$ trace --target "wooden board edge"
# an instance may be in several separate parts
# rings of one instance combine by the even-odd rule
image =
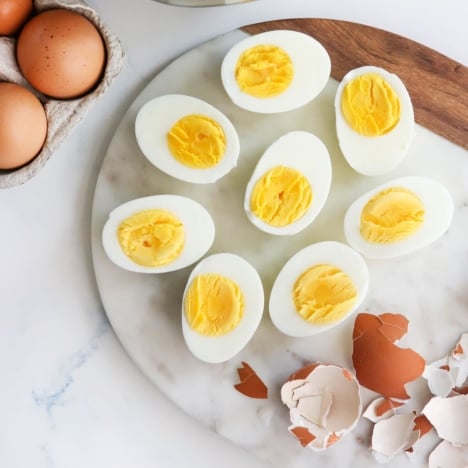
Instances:
[[[468,68],[454,60],[422,44],[394,33],[373,27],[341,20],[302,18],[294,19],[275,20],[246,26],[240,29],[250,34],[280,29],[296,30],[310,35],[322,43],[329,53],[332,64],[331,76],[339,81],[351,69],[366,65],[378,66],[398,75],[405,84],[412,99],[416,122],[461,147],[468,150]]]

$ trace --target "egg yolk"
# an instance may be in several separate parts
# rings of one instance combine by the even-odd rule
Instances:
[[[236,65],[235,76],[238,85],[243,92],[257,98],[269,98],[283,93],[290,85],[293,79],[294,71],[293,65],[289,56],[284,50],[277,46],[273,45],[258,45],[245,50],[240,56]]]
[[[320,325],[333,323],[339,320],[348,313],[354,305],[357,295],[355,287],[351,279],[347,274],[337,267],[329,264],[318,264],[305,271],[296,281],[293,287],[293,299],[296,310],[302,318],[310,323]]]
[[[311,204],[313,196],[311,187],[307,179],[298,170],[283,166],[276,166],[271,169],[262,176],[257,182],[252,192],[250,203],[252,212],[259,218],[266,223],[272,226],[281,227],[291,224],[303,216]]]
[[[144,266],[152,267],[166,265],[175,260],[180,254],[183,249],[185,241],[185,233],[183,224],[175,215],[165,210],[159,209],[151,209],[142,211],[134,214],[125,219],[118,227],[118,239],[121,247],[127,256],[137,264]]]
[[[356,132],[364,136],[374,137],[385,134],[392,130],[398,124],[400,117],[400,101],[398,96],[388,82],[382,77],[375,73],[366,73],[352,80],[344,87],[341,100],[341,108],[346,121]]]
[[[392,187],[381,191],[368,201],[361,213],[360,233],[364,239],[370,242],[383,244],[388,243],[397,242],[411,236],[423,225],[425,212],[423,204],[419,197],[408,189],[399,187]]]
[[[218,164],[224,155],[226,147],[226,139],[224,131],[221,125],[214,120],[204,115],[192,114],[183,117],[175,123],[167,135],[167,141],[170,152],[181,163],[191,168],[202,169],[210,168]]]
[[[196,277],[191,284],[186,294],[184,306],[186,318],[189,325],[192,329],[201,334],[207,336],[221,336],[226,334],[232,330],[238,325],[244,314],[244,296],[239,286],[235,282],[228,278],[218,274],[203,274]]]

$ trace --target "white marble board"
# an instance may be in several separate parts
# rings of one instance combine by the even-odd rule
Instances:
[[[204,364],[191,355],[184,343],[181,327],[181,295],[191,269],[160,275],[137,274],[120,269],[109,261],[102,248],[101,232],[110,210],[133,198],[162,193],[182,194],[198,200],[210,211],[216,223],[216,239],[209,253],[228,251],[242,255],[256,267],[262,278],[267,299],[274,278],[285,261],[303,246],[322,240],[344,241],[343,218],[349,203],[362,193],[384,181],[403,175],[424,175],[432,177],[446,185],[455,201],[455,215],[451,228],[436,244],[407,256],[387,261],[368,261],[370,273],[370,291],[360,310],[378,314],[389,311],[405,314],[410,320],[409,332],[400,342],[401,346],[411,346],[429,361],[439,358],[449,350],[468,327],[468,241],[468,155],[466,151],[418,125],[408,156],[402,165],[386,176],[367,177],[357,174],[348,166],[340,152],[334,130],[333,98],[338,84],[331,78],[326,88],[313,102],[296,111],[274,115],[260,115],[241,110],[232,104],[222,88],[220,77],[220,63],[228,48],[247,34],[241,31],[233,31],[196,48],[175,60],[149,83],[125,113],[108,148],[97,182],[92,213],[92,252],[97,283],[106,313],[123,346],[143,373],[173,402],[204,425],[272,465],[284,468],[374,466],[375,460],[369,451],[370,423],[362,418],[354,431],[332,447],[318,454],[304,448],[288,432],[288,409],[279,401],[279,389],[285,379],[305,363],[319,361],[341,365],[352,370],[351,356],[353,317],[326,333],[308,338],[288,338],[272,326],[266,307],[259,329],[245,349],[230,361],[222,364]],[[178,181],[160,172],[148,162],[138,148],[134,133],[134,121],[138,110],[149,98],[168,93],[183,93],[201,98],[221,109],[233,122],[240,136],[241,154],[237,169],[213,185],[201,186]],[[291,238],[279,238],[264,234],[251,225],[243,211],[243,193],[251,171],[264,149],[281,134],[296,129],[311,131],[324,141],[332,157],[333,179],[329,199],[315,222],[302,233]],[[269,386],[270,394],[268,400],[256,400],[245,397],[234,389],[241,361],[247,361]],[[439,441],[433,432],[423,440],[412,462],[403,454],[395,458],[388,467],[424,466],[429,450]],[[414,384],[416,410],[426,400],[427,391],[422,380]],[[377,395],[363,388],[362,394],[364,405]]]

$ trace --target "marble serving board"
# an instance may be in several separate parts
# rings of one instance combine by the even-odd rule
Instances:
[[[96,279],[106,313],[123,346],[140,369],[171,401],[203,424],[261,459],[282,468],[374,466],[375,461],[369,450],[371,423],[362,418],[354,431],[326,451],[318,453],[303,448],[287,429],[289,422],[288,410],[280,403],[279,390],[285,379],[304,364],[315,361],[338,364],[352,370],[351,358],[353,317],[325,333],[308,338],[290,338],[277,331],[270,320],[267,307],[257,332],[247,346],[227,363],[210,365],[197,360],[186,348],[181,330],[181,296],[191,268],[160,275],[132,273],[118,268],[108,260],[101,245],[101,231],[110,211],[123,202],[147,195],[169,193],[189,196],[202,203],[213,216],[216,227],[215,242],[208,253],[227,251],[242,255],[256,267],[262,279],[267,300],[274,278],[286,260],[305,245],[324,240],[344,241],[343,216],[350,202],[363,192],[387,180],[404,175],[423,175],[432,177],[448,187],[455,202],[455,215],[449,231],[432,246],[401,258],[383,261],[368,261],[370,273],[370,291],[360,310],[378,314],[389,311],[405,314],[410,320],[409,332],[399,344],[412,347],[430,361],[442,357],[468,328],[468,155],[465,149],[418,125],[408,156],[401,166],[388,175],[370,178],[355,173],[346,163],[339,149],[335,133],[333,103],[337,82],[332,78],[322,93],[311,103],[298,110],[276,115],[260,115],[241,110],[231,103],[220,83],[220,66],[224,55],[232,45],[247,36],[248,32],[237,30],[205,43],[175,60],[149,83],[125,113],[108,148],[97,183],[92,214],[92,249]],[[216,106],[230,118],[239,133],[241,152],[238,167],[214,185],[202,186],[178,181],[160,172],[147,161],[139,149],[134,134],[135,117],[140,107],[151,98],[168,93],[182,93],[198,97]],[[294,237],[276,237],[260,232],[249,222],[243,211],[243,194],[251,172],[264,149],[283,133],[298,129],[312,132],[322,139],[328,148],[333,163],[333,177],[330,195],[322,212],[310,227]],[[239,393],[232,386],[238,382],[237,370],[243,360],[257,371],[269,388],[270,394],[267,400],[253,400]],[[414,456],[417,466],[423,466],[429,452],[439,441],[433,431],[420,444]],[[418,411],[429,395],[422,379],[411,386],[416,395],[411,406]],[[414,466],[403,453],[390,462],[391,467]],[[365,406],[376,395],[363,388],[362,397]]]

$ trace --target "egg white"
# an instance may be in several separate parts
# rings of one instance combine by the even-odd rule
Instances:
[[[222,112],[210,104],[195,97],[179,94],[170,94],[157,97],[144,104],[137,113],[135,124],[135,133],[138,145],[145,156],[155,167],[169,175],[183,181],[198,184],[205,184],[212,183],[229,173],[237,164],[240,148],[238,134],[233,124]],[[218,164],[210,168],[191,168],[178,161],[170,152],[167,142],[167,135],[175,123],[183,117],[192,114],[199,114],[209,117],[222,126],[226,139],[225,154]]]
[[[223,60],[221,68],[221,75],[222,83],[227,94],[235,104],[246,110],[259,113],[280,113],[298,108],[313,100],[323,89],[329,80],[331,69],[331,61],[327,51],[317,40],[304,33],[285,30],[276,30],[257,34],[246,38],[238,42],[228,51]],[[274,45],[280,47],[290,56],[294,69],[294,75],[290,86],[281,94],[267,98],[260,98],[249,95],[240,89],[235,77],[235,72],[238,59],[245,50],[258,45]]]
[[[311,224],[321,211],[327,199],[330,190],[332,175],[332,167],[330,157],[327,149],[323,142],[313,134],[303,131],[293,131],[282,136],[268,147],[259,160],[246,187],[244,202],[244,209],[250,221],[259,229],[270,234],[279,235],[292,235],[301,231]],[[310,184],[313,196],[311,204],[307,212],[300,219],[284,227],[272,226],[260,219],[251,211],[250,202],[252,192],[258,180],[272,168],[279,165],[295,169],[304,175]]]
[[[262,317],[264,306],[264,294],[262,282],[259,275],[253,266],[241,257],[230,253],[218,253],[205,258],[197,264],[190,275],[183,295],[182,310],[182,328],[184,339],[189,350],[200,360],[210,363],[218,363],[226,361],[233,357],[245,347],[257,329]],[[186,294],[192,282],[196,276],[209,273],[218,274],[232,279],[239,286],[244,296],[245,305],[244,314],[238,326],[225,335],[212,337],[202,335],[190,328],[185,315],[184,307]]]
[[[335,241],[326,241],[310,245],[300,250],[286,262],[275,279],[269,299],[269,311],[271,319],[276,328],[286,335],[293,337],[305,337],[320,333],[334,327],[353,314],[363,301],[367,293],[369,285],[369,274],[367,265],[361,255],[346,245]],[[322,325],[311,324],[301,317],[296,311],[293,299],[293,287],[298,278],[308,269],[319,264],[329,264],[338,267],[350,277],[358,294],[352,309],[340,320],[330,324]]]
[[[344,230],[347,241],[353,248],[362,253],[365,257],[375,259],[382,259],[395,257],[413,252],[429,245],[441,237],[450,226],[453,216],[454,209],[452,197],[447,189],[440,183],[430,178],[419,176],[408,176],[389,181],[367,192],[356,199],[347,210],[344,220]],[[360,234],[360,221],[362,209],[371,198],[384,189],[390,187],[402,187],[408,189],[420,198],[425,209],[424,221],[421,227],[412,235],[407,238],[394,243],[384,244],[378,244],[366,241]]]
[[[214,241],[215,233],[215,226],[212,218],[208,211],[199,203],[189,198],[177,195],[155,195],[132,200],[117,207],[110,213],[102,232],[102,241],[105,252],[111,261],[118,266],[129,271],[144,273],[163,273],[178,270],[188,266],[199,260],[208,250]],[[183,224],[185,232],[185,243],[182,251],[178,257],[171,263],[164,265],[152,267],[140,265],[131,260],[123,251],[118,241],[118,227],[128,217],[138,212],[152,209],[161,209],[169,211],[179,218]]]
[[[340,148],[348,164],[357,172],[369,176],[373,176],[386,174],[398,166],[403,160],[407,154],[413,139],[415,125],[413,108],[410,96],[404,84],[398,76],[378,67],[370,66],[365,66],[350,71],[344,77],[338,87],[335,98],[336,130]],[[368,73],[375,73],[383,77],[390,85],[400,99],[400,119],[394,128],[387,133],[376,137],[364,136],[354,131],[344,118],[341,108],[341,98],[344,87],[351,81],[359,76]]]

